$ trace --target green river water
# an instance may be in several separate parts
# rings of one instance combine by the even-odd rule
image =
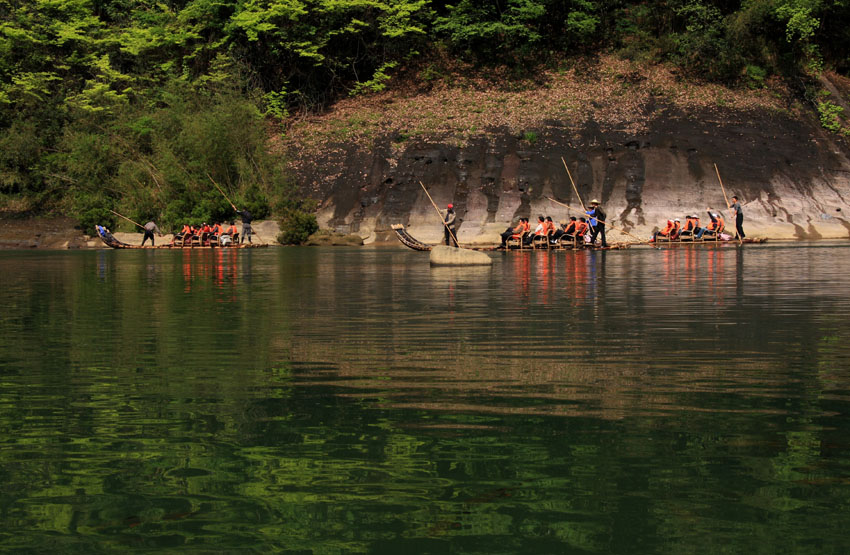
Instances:
[[[162,251],[0,252],[0,550],[54,553],[148,552],[453,553],[847,553],[850,540],[850,244],[824,243],[665,250],[494,254],[493,268],[430,269],[427,253],[385,248],[170,252]]]

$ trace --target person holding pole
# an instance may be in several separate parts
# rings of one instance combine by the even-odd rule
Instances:
[[[252,220],[252,214],[247,210],[238,210],[234,205],[233,207],[238,215],[240,215],[242,223],[241,243],[244,243],[247,237],[248,242],[252,243],[251,237],[252,235],[252,228],[251,224]]]
[[[453,204],[448,204],[445,217],[444,218],[444,232],[445,244],[448,246],[452,246],[459,247],[456,238],[456,214],[453,208]]]
[[[737,196],[733,195],[733,202],[729,208],[734,212],[735,216],[736,235],[735,239],[743,240],[745,236],[742,226],[743,218],[743,214],[742,209]]]
[[[591,209],[585,212],[591,217],[590,224],[592,231],[590,243],[594,245],[598,235],[601,234],[601,247],[607,247],[605,231],[605,224],[606,214],[603,212],[597,199],[594,199],[590,201]]]
[[[155,231],[162,238],[162,234],[155,222],[149,221],[143,226],[144,234],[143,239],[141,245],[144,246],[146,241],[150,238],[152,246],[155,246],[154,233]]]

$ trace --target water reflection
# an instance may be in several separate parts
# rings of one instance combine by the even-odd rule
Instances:
[[[2,423],[0,535],[7,550],[204,550],[567,552],[672,552],[700,545],[744,551],[841,551],[849,518],[841,509],[850,491],[848,296],[847,247],[807,248],[782,247],[523,253],[496,256],[493,268],[431,268],[421,253],[379,249],[53,253],[0,253],[5,288],[0,293],[0,419]]]

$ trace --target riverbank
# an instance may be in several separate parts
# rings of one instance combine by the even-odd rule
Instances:
[[[56,217],[8,218],[0,218],[0,249],[43,249],[47,250],[104,249],[109,248],[99,238],[87,235],[75,227],[76,222],[72,218]],[[764,237],[773,242],[826,241],[847,240],[847,235],[804,237],[790,235],[780,228],[765,228],[761,226],[746,226],[745,230],[751,238]],[[358,246],[364,244],[357,234],[336,234],[322,230],[306,241],[305,246]],[[254,241],[279,246],[275,239],[280,231],[278,223],[272,220],[254,222]],[[442,235],[435,234],[430,223],[419,226],[411,227],[407,230],[418,239],[435,244],[441,243]],[[401,247],[393,231],[382,231],[374,234],[366,246]],[[140,232],[116,231],[113,235],[125,244],[140,245],[144,234]],[[499,236],[482,237],[476,242],[465,242],[470,246],[490,246],[499,243]],[[635,237],[624,236],[616,231],[608,231],[608,241],[633,242]],[[166,234],[156,238],[156,244],[162,245],[171,242],[173,234]]]
[[[58,216],[52,217],[7,217],[0,217],[0,249],[38,249],[57,250],[80,249],[96,249],[109,248],[97,237],[86,234],[76,227],[77,222],[71,218]],[[278,246],[277,237],[280,232],[279,224],[273,220],[262,220],[252,223],[253,241]],[[129,244],[140,245],[144,234],[140,231],[114,231],[113,235],[120,241]],[[167,244],[173,239],[173,233],[155,237],[156,244]],[[241,224],[237,224],[237,228],[241,230]]]

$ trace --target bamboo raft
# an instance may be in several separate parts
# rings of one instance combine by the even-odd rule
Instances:
[[[509,250],[514,251],[549,250],[622,250],[630,247],[632,243],[612,243],[605,247],[591,245],[587,243],[578,242],[574,239],[570,239],[553,243],[546,237],[540,236],[532,239],[531,245],[525,245],[522,240],[513,238],[508,240],[506,249],[500,246],[472,247],[466,246],[462,247],[472,250],[487,251]],[[403,224],[393,224],[391,227],[402,244],[414,250],[421,251],[430,251],[435,245],[424,243],[411,235],[405,228]]]
[[[152,245],[146,246],[128,244],[120,241],[102,227],[97,228],[98,235],[105,245],[115,249],[229,249],[266,248],[267,244],[252,243],[242,244],[229,243],[224,245],[211,241],[207,244],[201,244],[199,237],[193,236],[192,240],[156,246]]]
[[[696,245],[705,244],[709,245],[724,244],[762,244],[767,242],[768,238],[746,238],[740,241],[729,236],[723,237],[726,234],[720,233],[721,234],[705,235],[697,240],[692,234],[678,236],[674,238],[658,236],[652,244],[659,247],[664,246],[689,245]]]

